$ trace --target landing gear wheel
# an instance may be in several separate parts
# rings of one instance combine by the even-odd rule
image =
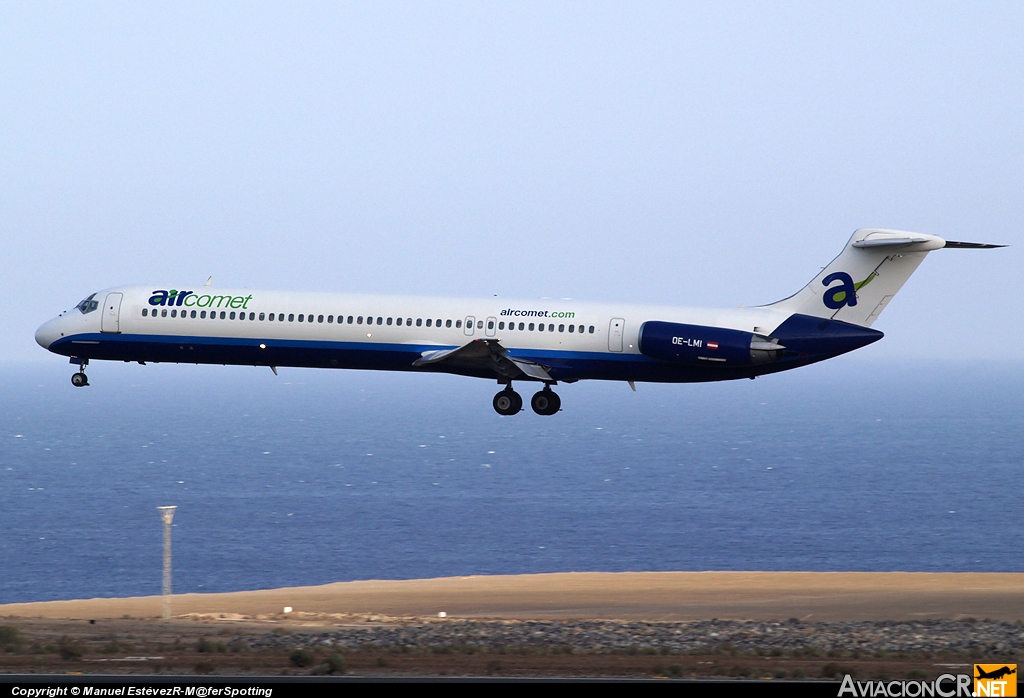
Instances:
[[[539,415],[548,416],[553,415],[559,411],[560,407],[560,399],[558,395],[546,387],[545,389],[535,394],[531,401],[531,408]]]
[[[83,387],[89,385],[87,375],[83,372],[79,372],[74,374],[71,378],[72,385],[76,387]]]
[[[522,408],[522,397],[512,389],[505,389],[495,395],[493,402],[493,407],[498,414],[507,416],[517,414]]]

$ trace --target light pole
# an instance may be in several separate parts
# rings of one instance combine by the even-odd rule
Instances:
[[[158,507],[164,526],[163,569],[163,581],[162,585],[163,603],[162,617],[166,620],[171,619],[171,596],[172,592],[171,559],[171,526],[176,506],[160,506]]]

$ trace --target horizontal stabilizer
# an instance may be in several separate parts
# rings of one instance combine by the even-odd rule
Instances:
[[[946,240],[944,247],[946,248],[963,249],[990,249],[1006,247],[1009,245],[981,243],[963,242]]]
[[[908,245],[919,243],[925,243],[929,241],[929,238],[924,236],[907,236],[905,237],[890,237],[873,239],[869,239],[853,242],[851,246],[855,248],[869,248],[890,247]]]

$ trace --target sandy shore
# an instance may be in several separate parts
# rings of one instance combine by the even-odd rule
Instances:
[[[394,617],[435,616],[441,611],[454,618],[541,619],[701,620],[710,619],[785,620],[791,618],[813,621],[955,619],[971,618],[1016,621],[1024,618],[1024,573],[899,573],[729,572],[645,572],[641,573],[566,573],[508,576],[478,576],[396,581],[361,581],[244,592],[175,595],[172,614],[230,614],[251,617],[281,614],[286,605],[298,613],[375,614]],[[160,616],[161,596],[0,604],[0,616],[89,619]]]

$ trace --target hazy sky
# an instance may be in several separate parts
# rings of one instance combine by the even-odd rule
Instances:
[[[934,252],[876,324],[888,338],[862,351],[876,358],[1024,358],[1021,258],[1024,240],[1024,3],[851,3],[375,3],[3,3],[0,7],[0,333],[0,359],[46,359],[32,339],[36,326],[95,290],[119,284],[200,285],[212,274],[215,284],[279,289],[571,298],[685,305],[739,305],[771,302],[794,292],[837,254],[855,227],[905,228],[957,240],[1011,243],[1009,250]]]

